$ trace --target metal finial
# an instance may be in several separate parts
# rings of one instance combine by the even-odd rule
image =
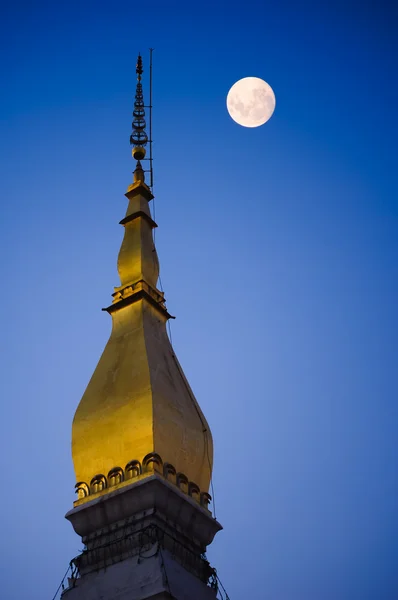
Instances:
[[[136,72],[138,76],[138,77],[139,82],[141,80],[141,76],[143,72],[142,58],[140,54],[138,54],[137,62],[136,67]]]
[[[146,126],[143,93],[141,78],[143,72],[142,59],[141,55],[139,53],[137,60],[136,68],[137,78],[137,82],[134,106],[133,115],[134,118],[132,124],[133,131],[130,137],[130,143],[133,147],[132,152],[133,158],[139,161],[143,159],[146,153],[145,148],[148,141],[148,137],[145,130]]]

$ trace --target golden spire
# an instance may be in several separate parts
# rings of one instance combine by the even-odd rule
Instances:
[[[105,309],[112,317],[112,333],[77,409],[72,426],[72,452],[77,481],[78,505],[120,487],[132,484],[156,472],[170,481],[206,508],[209,500],[208,491],[211,477],[213,448],[210,430],[175,355],[166,331],[166,323],[170,316],[166,308],[164,294],[157,287],[159,265],[152,230],[157,226],[151,216],[149,203],[153,196],[145,181],[141,160],[145,158],[145,146],[148,140],[145,130],[145,113],[141,78],[143,70],[141,55],[137,62],[137,86],[133,114],[132,153],[137,162],[133,181],[125,194],[129,202],[125,217],[119,222],[125,228],[117,265],[121,284],[114,289],[112,304]]]

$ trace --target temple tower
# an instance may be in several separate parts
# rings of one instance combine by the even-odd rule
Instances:
[[[166,331],[166,324],[170,316],[166,308],[164,295],[157,287],[159,265],[152,232],[157,225],[152,219],[149,204],[153,197],[150,187],[146,184],[142,161],[146,154],[147,137],[142,82],[142,59],[139,55],[136,68],[137,82],[131,138],[132,154],[136,162],[133,183],[127,188],[128,209],[120,223],[124,228],[124,236],[118,258],[120,285],[114,289],[112,304],[104,309],[112,316],[112,332],[74,416],[72,431],[72,453],[76,477],[77,500],[66,516],[86,546],[83,553],[72,560],[73,574],[62,596],[63,600],[131,600],[158,599],[196,600],[216,599],[216,576],[203,554],[221,527],[209,510],[209,487],[212,473],[213,447],[210,429],[179,364]]]

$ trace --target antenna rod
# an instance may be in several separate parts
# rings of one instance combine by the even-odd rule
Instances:
[[[153,167],[152,144],[152,58],[153,48],[150,48],[150,83],[149,114],[149,130],[150,158],[149,156],[150,164],[150,187],[153,188]]]

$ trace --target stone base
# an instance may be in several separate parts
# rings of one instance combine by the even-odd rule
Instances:
[[[154,547],[140,556],[132,557],[110,567],[96,571],[70,582],[70,587],[63,592],[62,600],[168,600],[172,599],[181,600],[216,600],[216,589],[212,589],[189,572],[176,561],[168,551]]]
[[[221,526],[203,507],[158,475],[154,474],[144,480],[102,496],[78,506],[67,514],[66,518],[71,521],[76,532],[80,534],[86,547],[82,554],[72,561],[75,572],[62,596],[62,600],[142,600],[151,598],[160,600],[173,598],[179,600],[216,600],[214,571],[202,555]]]

